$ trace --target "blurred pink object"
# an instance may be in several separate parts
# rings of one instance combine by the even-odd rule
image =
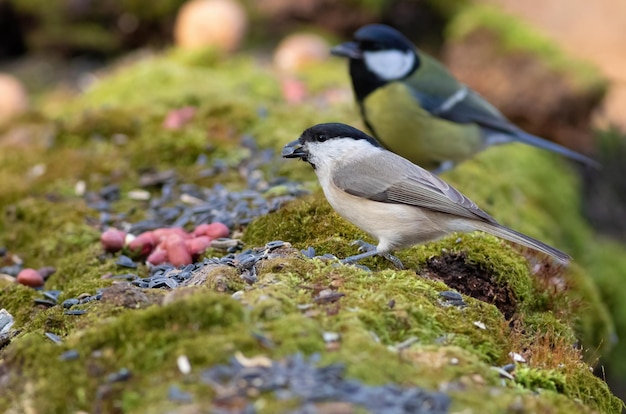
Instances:
[[[316,63],[322,62],[328,59],[330,46],[322,37],[314,34],[302,33],[297,33],[288,36],[281,41],[274,53],[273,62],[276,68],[286,73],[295,73]]]
[[[190,122],[193,118],[196,111],[196,107],[186,106],[181,108],[170,111],[167,115],[163,123],[163,127],[170,130],[176,130],[181,128]]]
[[[0,124],[7,122],[13,118],[25,112],[28,108],[28,97],[25,89],[20,81],[16,78],[10,75],[0,73]]]
[[[295,104],[300,103],[304,101],[308,94],[306,86],[303,82],[292,78],[282,79],[281,84],[282,94],[285,100],[289,103]]]

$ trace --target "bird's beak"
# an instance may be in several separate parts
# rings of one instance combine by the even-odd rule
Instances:
[[[297,158],[306,159],[307,153],[303,148],[302,144],[298,140],[294,140],[296,141],[291,142],[284,147],[281,154],[283,158]]]
[[[331,54],[335,55],[349,58],[354,59],[362,59],[363,54],[356,42],[346,42],[331,48]]]

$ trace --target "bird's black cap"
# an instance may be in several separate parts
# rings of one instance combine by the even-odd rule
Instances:
[[[321,123],[307,129],[303,132],[299,140],[303,143],[306,142],[322,142],[333,139],[342,138],[349,138],[357,140],[365,140],[377,147],[381,147],[380,143],[375,139],[357,128],[341,123]]]
[[[381,24],[371,24],[358,29],[354,34],[354,40],[358,43],[361,50],[378,50],[395,49],[403,51],[412,50],[414,46],[407,38],[394,28]]]

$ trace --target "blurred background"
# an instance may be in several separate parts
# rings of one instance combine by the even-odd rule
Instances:
[[[395,26],[425,50],[443,60],[456,76],[486,97],[518,125],[531,132],[593,156],[603,164],[602,171],[579,170],[585,218],[600,235],[618,244],[626,243],[626,142],[623,135],[626,130],[626,3],[621,0],[571,1],[541,0],[485,0],[481,2],[466,0],[340,0],[162,0],[155,2],[136,0],[0,0],[0,144],[25,140],[12,126],[24,121],[56,116],[66,101],[91,89],[108,70],[178,47],[183,50],[209,46],[222,55],[247,53],[261,65],[274,67],[280,73],[283,98],[295,104],[306,98],[307,87],[296,74],[311,63],[329,60],[328,47],[351,37],[354,30],[367,23],[380,22]],[[596,364],[600,376],[607,379],[618,396],[626,397],[626,348],[620,338],[626,338],[626,310],[620,296],[626,277],[622,263],[598,288],[614,320],[618,344]],[[347,81],[329,99],[352,105],[351,88]],[[175,113],[169,121],[172,128],[184,122],[185,113]],[[503,18],[494,8],[518,17]],[[336,65],[345,70],[344,62]]]

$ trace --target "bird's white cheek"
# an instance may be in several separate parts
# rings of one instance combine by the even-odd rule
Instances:
[[[333,140],[322,143],[308,143],[308,150],[310,159],[316,166],[317,170],[329,167],[336,162],[344,158],[344,154],[349,150],[349,145],[343,144],[337,140]]]
[[[400,79],[405,77],[409,74],[413,67],[415,62],[415,54],[411,51],[402,52],[398,50],[384,50],[386,51],[364,52],[364,59],[369,70],[376,74],[381,79],[389,81]]]

